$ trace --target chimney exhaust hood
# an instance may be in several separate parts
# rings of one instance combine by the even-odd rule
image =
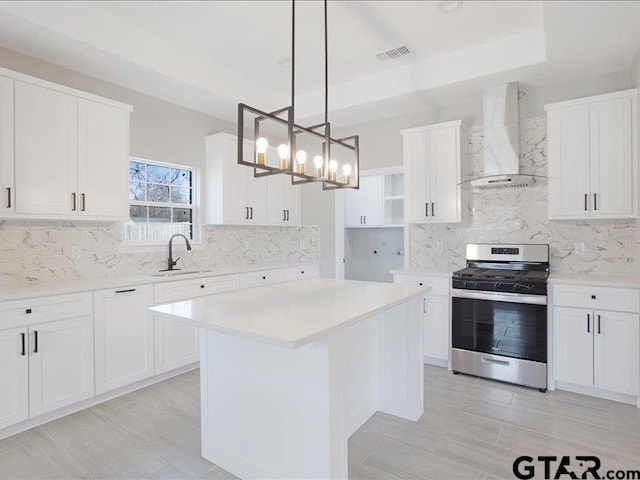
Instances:
[[[519,105],[517,81],[506,84],[490,87],[485,90],[483,100],[484,176],[464,182],[475,188],[518,188],[531,186],[545,177],[521,174],[519,168]]]

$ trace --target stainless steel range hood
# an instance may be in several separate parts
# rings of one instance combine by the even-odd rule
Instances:
[[[514,188],[531,186],[544,177],[522,174],[519,170],[519,125],[518,90],[517,81],[506,84],[487,88],[484,93],[483,103],[484,163],[484,176],[465,182],[476,188]]]

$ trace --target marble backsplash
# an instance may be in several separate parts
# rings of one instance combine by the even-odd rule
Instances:
[[[638,275],[637,253],[640,242],[637,220],[550,221],[547,216],[547,185],[545,181],[530,188],[475,190],[468,191],[467,218],[460,224],[424,225],[412,225],[410,231],[410,242],[412,267],[417,268],[454,270],[465,265],[465,244],[470,243],[546,243],[550,245],[550,261],[552,271],[567,273],[596,273],[603,274]],[[547,176],[546,139],[546,119],[539,117],[520,120],[520,172]],[[483,162],[483,134],[481,126],[469,130],[468,147],[468,178],[482,176]],[[575,243],[584,243],[584,252],[576,252]]]
[[[7,220],[0,222],[0,286],[25,281],[33,282],[150,273],[167,267],[168,247],[122,247],[122,223],[98,223]],[[319,226],[285,227],[221,226],[205,225],[202,232],[202,245],[195,245],[191,251],[186,251],[183,241],[177,238],[174,244],[174,258],[180,257],[178,268],[185,269],[211,269],[217,267],[247,265],[271,265],[319,262]]]

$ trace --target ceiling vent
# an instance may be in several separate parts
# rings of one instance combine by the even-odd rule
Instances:
[[[404,45],[399,47],[376,54],[377,60],[382,61],[387,61],[396,59],[407,55],[411,53],[411,52],[407,46]]]

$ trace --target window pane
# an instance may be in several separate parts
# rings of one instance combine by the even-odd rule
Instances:
[[[147,165],[147,181],[153,183],[158,183],[169,184],[170,176],[170,168],[153,165]]]
[[[173,208],[173,223],[192,223],[192,209],[179,209]]]
[[[171,222],[171,209],[167,207],[149,207],[149,222]]]
[[[169,187],[164,185],[147,184],[147,201],[152,202],[170,202],[169,193]]]
[[[129,177],[130,181],[138,181],[140,182],[145,180],[145,169],[146,165],[144,163],[136,162],[130,162],[130,168]]]
[[[191,186],[191,172],[187,170],[173,169],[171,171],[171,184],[177,186],[181,186],[186,187]]]
[[[176,203],[187,204],[191,204],[191,189],[189,188],[171,187],[171,202]]]
[[[136,222],[147,222],[147,206],[130,206],[130,217],[131,221]]]
[[[130,186],[129,197],[130,200],[145,201],[145,184],[136,182],[130,182]]]

